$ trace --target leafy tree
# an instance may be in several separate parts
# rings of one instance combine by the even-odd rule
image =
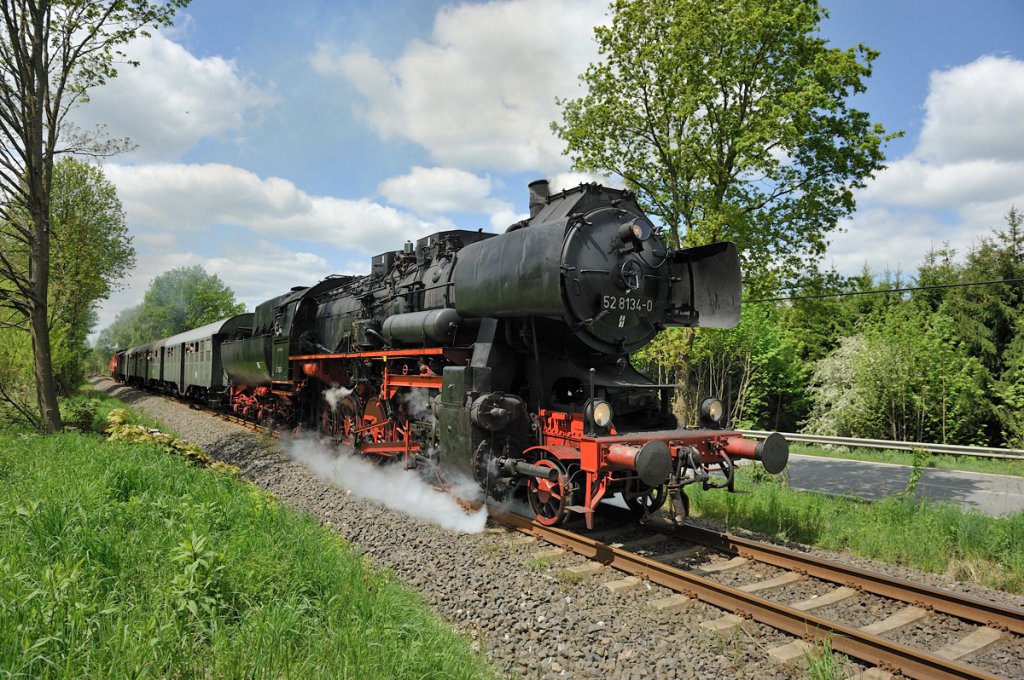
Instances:
[[[135,265],[135,254],[124,211],[115,187],[105,176],[100,167],[71,158],[64,158],[54,165],[51,210],[52,243],[50,302],[50,327],[65,325],[83,331],[89,329],[89,313],[95,302],[108,298]]]
[[[216,275],[207,274],[200,265],[172,269],[152,279],[140,305],[126,309],[119,313],[112,324],[102,331],[97,340],[97,347],[109,354],[113,350],[131,347],[197,327],[244,312],[245,305],[236,301],[233,291]]]
[[[0,288],[0,304],[27,321],[33,345],[33,369],[41,427],[49,433],[62,428],[52,371],[49,301],[51,242],[51,194],[55,156],[65,153],[106,155],[120,150],[125,144],[102,139],[98,134],[75,129],[66,121],[69,109],[86,100],[88,91],[116,76],[115,60],[124,58],[123,45],[140,35],[145,35],[144,27],[169,25],[177,8],[187,5],[188,0],[6,0],[0,4],[0,174],[0,219],[10,227],[11,239],[18,251],[0,251],[0,276],[6,281]]]
[[[245,306],[235,300],[233,291],[215,274],[207,274],[200,265],[172,269],[155,278],[151,283],[144,297],[140,317],[141,325],[146,329],[149,339],[159,338],[201,326],[245,311]]]
[[[81,384],[89,351],[85,339],[95,322],[94,308],[97,302],[108,297],[134,264],[134,254],[122,207],[113,184],[106,180],[100,168],[71,158],[63,158],[54,165],[51,201],[51,244],[48,330],[51,339],[54,380],[58,394],[69,394]],[[23,389],[33,383],[30,337],[20,328],[10,328],[4,338],[3,345],[10,348],[9,361],[0,365],[0,378],[10,389],[0,391],[0,396],[20,419],[38,424],[38,412],[29,407],[31,392]],[[13,231],[0,224],[0,238],[12,236]],[[12,258],[16,256],[17,248],[8,252]],[[22,261],[27,263],[27,254],[21,253]]]
[[[645,207],[662,221],[676,244],[698,245],[727,239],[736,242],[744,259],[748,282],[756,271],[762,289],[769,289],[772,278],[790,280],[825,252],[827,234],[854,209],[853,191],[883,166],[882,144],[891,137],[868,114],[848,106],[847,98],[863,91],[877,53],[862,45],[844,50],[830,47],[816,32],[827,11],[814,0],[613,0],[611,24],[594,29],[601,59],[580,76],[588,91],[579,99],[561,101],[563,121],[554,125],[577,169],[615,173],[637,192]]]
[[[834,270],[826,271],[811,270],[804,275],[802,285],[792,291],[791,300],[783,301],[784,307],[780,310],[781,322],[794,334],[800,359],[812,362],[818,360],[837,347],[843,337],[852,333],[856,325],[877,303],[876,296],[855,294],[868,292],[878,289],[874,279],[866,267],[857,277],[843,277]]]
[[[730,407],[729,420],[738,426],[780,429],[795,425],[795,415],[806,411],[803,394],[807,380],[805,363],[800,360],[798,336],[785,326],[778,309],[770,305],[755,305],[745,308],[740,325],[729,333],[700,329],[693,333],[685,329],[671,329],[659,335],[655,341],[634,355],[634,362],[657,376],[657,382],[678,383],[676,411],[683,423],[696,423],[699,403],[706,396],[718,396]]]
[[[1024,315],[1017,318],[1015,335],[1007,349],[1005,368],[994,387],[999,406],[997,410],[1001,427],[1000,434],[1001,440],[1006,446],[1014,448],[1024,448]]]
[[[31,368],[32,362],[32,346],[30,336],[21,329],[0,326],[0,422],[11,423],[28,423],[34,426],[38,426],[39,415],[35,401],[35,392]]]
[[[704,365],[712,366],[723,361],[718,357],[731,357],[732,369],[724,381],[718,380],[719,388],[707,390],[707,394],[722,394],[732,406],[732,423],[738,427],[790,431],[794,429],[799,415],[807,411],[805,392],[809,372],[808,364],[800,358],[801,336],[787,325],[785,311],[767,304],[746,306],[741,324],[735,331],[728,333],[705,331],[698,334],[693,355],[698,375],[704,374]]]
[[[1024,448],[1024,298],[1024,285],[1019,280],[1014,287],[1008,286],[1002,289],[1012,296],[1009,300],[1012,312],[1012,328],[1009,341],[1005,344],[1004,359],[995,389],[999,404],[997,411],[1002,426],[1001,436],[1006,446]],[[998,233],[998,238],[1005,246],[1007,252],[1006,263],[1013,278],[1024,279],[1024,215],[1013,206],[1006,216],[1007,230]]]
[[[58,393],[69,394],[82,382],[89,353],[87,338],[96,321],[95,307],[97,302],[108,298],[135,265],[135,254],[124,211],[113,184],[107,180],[99,167],[70,158],[65,158],[55,163],[51,207],[52,246],[50,300],[49,306],[51,335],[54,339],[54,374]]]
[[[97,351],[108,359],[115,350],[131,347],[142,344],[150,339],[145,337],[140,318],[142,308],[141,304],[132,307],[126,308],[119,312],[112,323],[101,331],[97,337],[96,346]]]
[[[994,402],[987,428],[989,439],[997,445],[1024,437],[1024,423],[1019,406],[1022,392],[1020,385],[1022,359],[1024,355],[1024,285],[1020,280],[1024,278],[1024,216],[1012,206],[1005,218],[1008,227],[984,238],[968,252],[965,263],[960,267],[958,282],[1003,281],[1009,282],[949,289],[940,308],[955,321],[955,331],[970,353],[981,361],[992,387]]]
[[[963,344],[956,339],[953,319],[939,312],[930,312],[918,305],[906,303],[893,307],[864,325],[856,334],[843,338],[839,347],[815,365],[811,391],[814,404],[805,430],[825,435],[976,444],[985,442],[985,422],[992,405],[986,394],[986,372],[977,358],[969,356]]]

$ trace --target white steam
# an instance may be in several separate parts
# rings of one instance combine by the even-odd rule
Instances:
[[[410,419],[433,423],[437,421],[430,407],[431,398],[429,389],[423,388],[414,388],[402,394],[400,398],[407,408]]]
[[[339,386],[326,390],[323,394],[325,400],[326,400],[332,411],[336,412],[339,404],[340,400],[350,395],[353,390]]]
[[[487,517],[487,508],[483,506],[469,513],[459,504],[454,496],[434,488],[424,481],[416,471],[405,471],[398,465],[379,466],[349,449],[332,447],[315,440],[300,437],[283,442],[284,448],[292,459],[306,466],[318,476],[350,492],[357,497],[367,499],[446,529],[466,533],[479,533],[483,531]]]

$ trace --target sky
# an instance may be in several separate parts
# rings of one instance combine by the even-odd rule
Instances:
[[[136,149],[102,163],[124,205],[138,258],[134,272],[99,310],[98,330],[110,324],[119,311],[139,303],[153,277],[173,268],[198,264],[219,276],[250,309],[261,301],[334,273],[367,274],[371,256],[438,230],[460,228],[499,231],[528,214],[527,182],[545,177],[560,189],[589,179],[573,173],[549,124],[560,117],[556,99],[582,95],[577,77],[597,56],[592,27],[608,22],[607,0],[492,0],[487,2],[302,0],[193,0],[171,28],[130,44],[127,51],[141,66],[120,68],[119,77],[91,92],[91,101],[73,112],[79,126],[104,125],[107,135],[131,137]],[[898,272],[911,277],[928,250],[947,243],[962,254],[1000,227],[1010,206],[1024,207],[1024,5],[1016,0],[824,0],[830,14],[820,32],[832,47],[848,48],[860,43],[880,51],[866,92],[850,102],[902,137],[886,145],[887,167],[857,193],[857,210],[832,237],[823,265],[853,276],[867,265],[873,273]]]

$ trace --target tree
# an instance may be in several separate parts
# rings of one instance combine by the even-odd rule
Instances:
[[[237,302],[233,292],[218,276],[206,273],[200,265],[168,270],[152,280],[140,305],[122,310],[113,323],[102,331],[97,340],[97,346],[108,351],[130,347],[197,327],[244,312],[245,305]]]
[[[134,251],[127,228],[124,211],[112,183],[106,180],[101,168],[70,158],[64,158],[54,164],[50,219],[51,231],[50,285],[48,293],[48,326],[52,350],[54,381],[57,394],[67,394],[81,384],[89,351],[85,341],[95,321],[95,304],[110,294],[134,264]],[[32,383],[31,338],[20,328],[5,328],[1,342],[7,361],[0,361],[0,380],[6,387],[0,389],[0,399],[11,407],[19,420],[27,420],[38,426],[38,411],[33,415],[30,391],[25,388]],[[5,250],[10,260],[27,267],[28,253],[15,247]],[[7,244],[17,245],[12,228],[0,222],[0,238]]]
[[[53,376],[48,307],[51,246],[51,196],[54,160],[59,154],[74,153],[105,155],[123,149],[123,145],[74,128],[66,121],[69,110],[86,99],[89,90],[116,76],[115,60],[124,58],[123,45],[145,32],[145,27],[169,25],[176,10],[186,5],[188,0],[157,2],[136,0],[6,0],[0,4],[0,217],[11,229],[11,239],[28,258],[24,264],[5,247],[0,254],[0,273],[5,283],[0,288],[0,303],[16,315],[9,323],[18,325],[26,319],[32,340],[34,377],[42,429],[52,432],[61,428]]]
[[[245,311],[245,306],[235,300],[233,291],[216,275],[207,274],[200,265],[170,270],[153,279],[144,297],[140,321],[148,339],[160,338],[204,325]]]
[[[986,391],[986,372],[978,359],[968,355],[963,344],[956,339],[953,319],[940,312],[931,312],[908,301],[890,308],[867,323],[855,334],[844,338],[837,349],[816,364],[810,391],[814,402],[806,429],[815,434],[889,439],[977,444],[987,443],[985,432],[986,420],[991,411],[991,402]]]
[[[98,302],[108,298],[135,265],[135,253],[128,230],[125,212],[112,183],[107,180],[101,168],[72,158],[63,158],[54,165],[51,207],[51,283],[49,293],[49,326],[53,345],[55,386],[59,394],[67,394],[81,384],[89,352],[87,337],[96,322],[95,308]]]
[[[728,333],[699,328],[696,333],[686,333],[684,329],[670,329],[633,356],[635,363],[656,377],[656,382],[678,384],[676,412],[684,423],[695,424],[698,420],[698,405],[707,396],[718,396],[729,407],[728,420],[737,426],[758,429],[777,429],[794,426],[798,416],[806,410],[803,394],[809,372],[801,358],[799,336],[788,327],[777,309],[769,305],[752,305],[746,308],[737,328]]]
[[[978,358],[984,367],[994,398],[987,429],[990,441],[997,445],[1020,440],[1024,433],[1024,420],[1021,416],[1020,405],[1024,390],[1020,386],[1024,354],[1024,286],[1020,281],[1024,276],[1024,216],[1012,206],[1005,216],[1007,227],[983,238],[967,253],[965,263],[955,268],[954,282],[1007,281],[1002,283],[956,288],[945,291],[940,308],[954,320],[955,334],[971,355]]]
[[[614,173],[636,192],[647,210],[659,218],[677,246],[734,240],[743,256],[748,282],[755,270],[766,288],[776,279],[793,280],[806,265],[824,254],[827,234],[854,209],[853,191],[883,166],[882,144],[892,137],[866,113],[847,106],[847,97],[863,91],[877,53],[862,45],[845,50],[830,48],[816,33],[827,11],[813,0],[613,0],[611,25],[594,29],[601,59],[580,76],[588,91],[579,99],[561,101],[563,121],[552,126],[562,139],[576,169]]]
[[[109,360],[114,351],[142,344],[148,340],[143,337],[140,318],[142,304],[123,309],[116,316],[113,322],[99,333],[95,345],[98,351]]]
[[[51,207],[51,241],[53,252],[51,263],[52,284],[50,288],[50,328],[63,325],[89,331],[88,315],[96,301],[105,299],[119,287],[119,283],[134,267],[135,253],[127,226],[126,215],[114,185],[106,178],[101,168],[72,158],[64,158],[54,165]]]

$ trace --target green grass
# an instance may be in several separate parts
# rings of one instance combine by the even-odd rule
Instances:
[[[303,678],[472,678],[492,675],[482,658],[387,573],[373,572],[339,537],[321,528],[311,517],[287,510],[270,496],[228,474],[205,471],[147,445],[107,441],[96,435],[69,433],[49,437],[23,433],[0,433],[0,678],[130,677]]]
[[[61,415],[66,427],[75,428],[84,431],[101,433],[107,426],[107,417],[113,409],[126,409],[126,404],[118,399],[101,393],[88,384],[79,389],[78,393],[70,397],[61,399],[60,404]],[[139,425],[160,430],[176,437],[176,432],[138,410],[127,408],[127,424]]]
[[[753,466],[741,468],[737,484],[738,494],[729,494],[719,490],[701,491],[695,484],[688,489],[693,515],[721,519],[730,529],[742,528],[835,551],[848,550],[855,555],[943,574],[1013,592],[1024,592],[1024,512],[1002,517],[990,517],[949,504],[934,503],[902,495],[871,503],[819,494],[794,491],[786,487],[782,477],[771,477]]]
[[[927,454],[926,467],[932,468],[1005,475],[1024,476],[1024,459],[1018,460],[991,459],[966,456],[958,456]],[[790,448],[792,453],[811,456],[908,465],[913,465],[914,452],[865,449],[826,449],[802,443],[791,443]]]
[[[833,653],[831,637],[827,637],[817,643],[804,655],[807,663],[807,677],[812,680],[836,680],[845,677],[841,661]]]

